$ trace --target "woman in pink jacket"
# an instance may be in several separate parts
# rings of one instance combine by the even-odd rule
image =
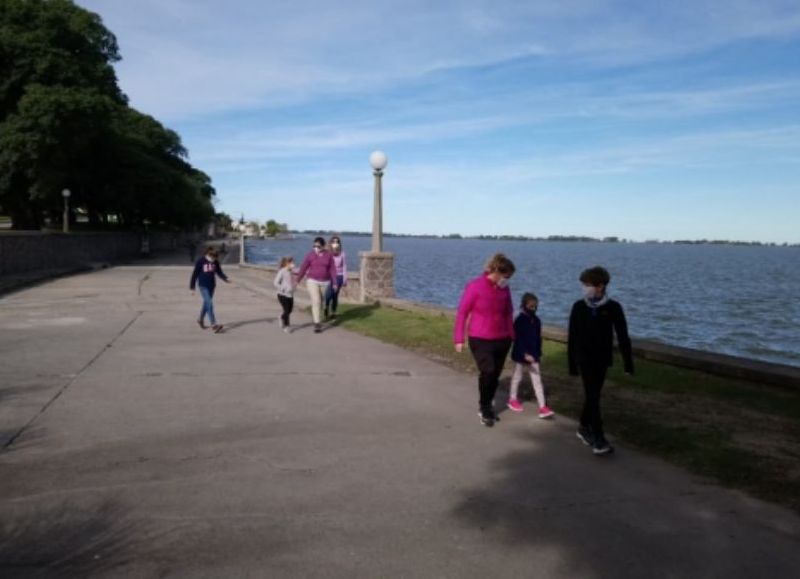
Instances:
[[[320,314],[321,306],[326,292],[329,287],[337,289],[336,269],[332,254],[325,247],[325,240],[321,237],[315,237],[313,245],[313,249],[306,255],[297,275],[297,283],[307,276],[307,288],[311,298],[314,333],[321,333]]]
[[[482,424],[490,428],[498,418],[491,407],[498,385],[498,381],[514,337],[513,322],[513,308],[510,291],[508,284],[515,271],[515,266],[505,255],[498,253],[492,257],[486,265],[484,274],[467,284],[459,304],[454,330],[454,344],[457,352],[462,352],[466,333],[469,339],[469,346],[479,371],[480,415]]]

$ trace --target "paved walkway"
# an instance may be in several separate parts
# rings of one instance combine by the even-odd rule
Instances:
[[[563,417],[548,423],[526,413],[505,417],[493,430],[481,427],[475,414],[475,380],[403,350],[335,328],[315,336],[307,325],[289,336],[279,332],[276,321],[279,308],[265,279],[228,265],[234,284],[219,287],[216,310],[229,330],[216,336],[195,326],[199,300],[188,293],[189,266],[125,266],[61,279],[0,298],[0,488],[0,576],[171,577],[571,577],[590,578],[726,577],[796,577],[800,564],[800,521],[795,514],[708,484],[663,463],[620,447],[615,457],[595,458],[574,437],[575,424]],[[297,322],[309,324],[305,314],[296,314]]]

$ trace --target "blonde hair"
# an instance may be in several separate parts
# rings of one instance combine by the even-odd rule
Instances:
[[[513,275],[515,271],[515,267],[512,261],[506,257],[503,253],[497,253],[488,260],[484,268],[486,273],[493,273],[497,272],[507,276]]]

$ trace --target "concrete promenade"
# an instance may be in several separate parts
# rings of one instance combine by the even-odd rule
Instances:
[[[234,284],[218,286],[215,309],[228,330],[217,336],[195,325],[201,301],[187,290],[190,267],[149,263],[108,269],[60,279],[0,298],[0,573],[2,577],[420,577],[737,578],[795,578],[800,568],[800,518],[791,512],[718,487],[622,447],[612,457],[596,458],[574,437],[575,423],[561,416],[551,422],[506,412],[493,430],[482,427],[477,419],[475,379],[403,350],[333,327],[316,336],[305,313],[293,315],[300,328],[288,336],[278,330],[279,307],[269,284],[253,272],[226,265]]]

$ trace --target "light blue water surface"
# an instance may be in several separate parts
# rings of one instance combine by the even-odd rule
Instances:
[[[681,346],[800,366],[800,248],[717,245],[694,245],[433,239],[413,238],[385,238],[383,250],[395,252],[397,298],[455,308],[466,282],[480,274],[486,259],[496,252],[504,252],[518,267],[511,284],[515,304],[524,291],[533,291],[540,299],[539,314],[545,324],[565,326],[572,303],[581,296],[578,274],[587,267],[598,264],[607,268],[613,277],[608,292],[623,305],[633,336]],[[312,245],[312,237],[301,237],[291,240],[247,240],[246,259],[253,263],[276,264],[282,255],[293,255],[298,265]],[[349,270],[358,271],[358,252],[370,249],[370,237],[342,237]]]

